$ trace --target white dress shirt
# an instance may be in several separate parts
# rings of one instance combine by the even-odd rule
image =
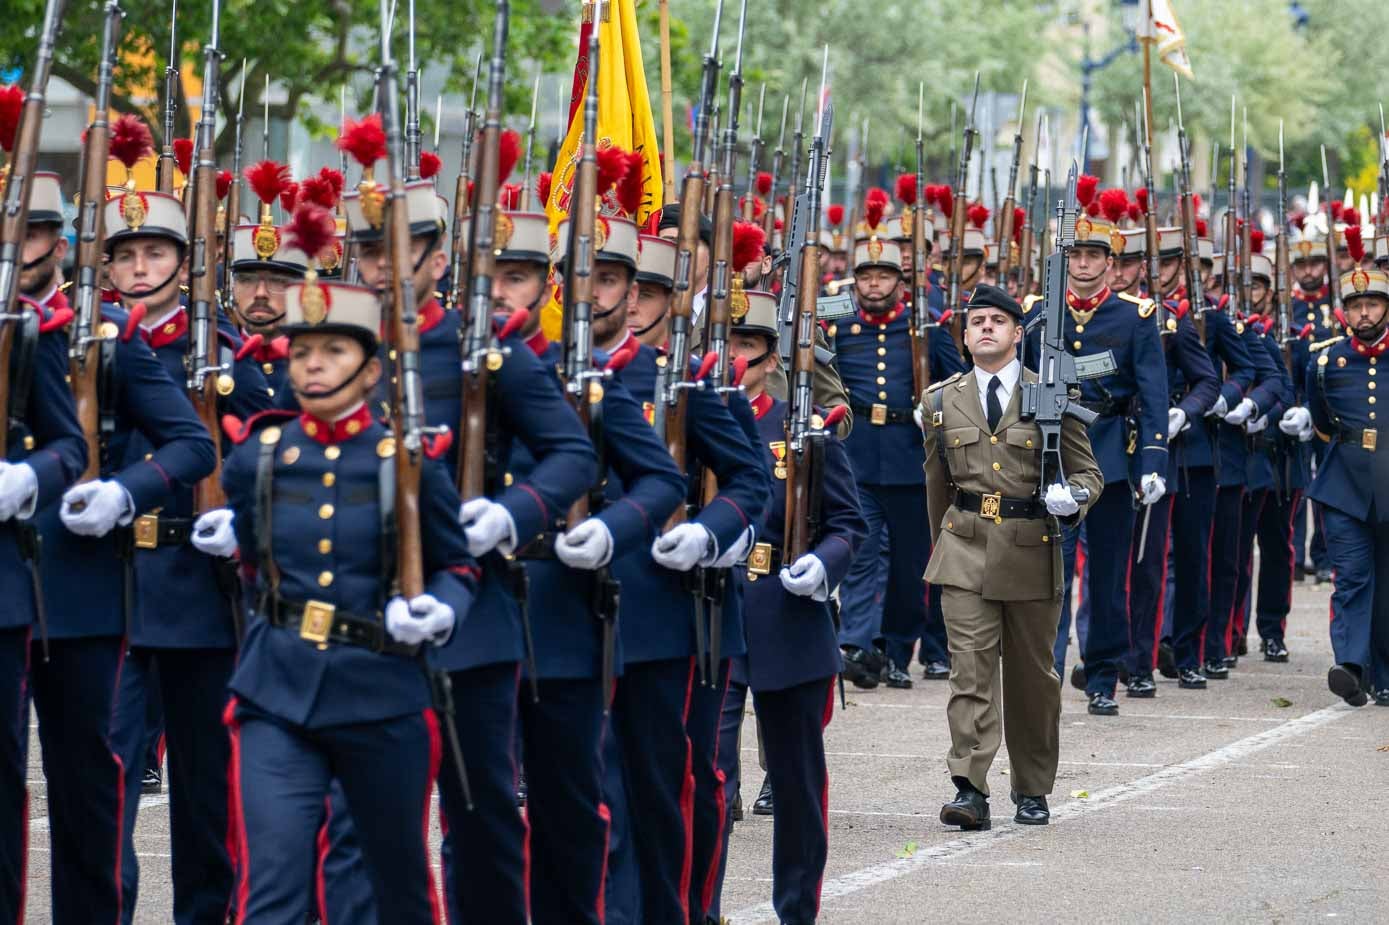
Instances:
[[[1000,407],[1006,410],[1012,394],[1020,375],[1020,361],[1014,359],[996,373],[986,372],[977,366],[973,368],[980,402],[987,421],[987,403],[989,384],[996,375],[1000,379],[1000,386],[997,391]]]

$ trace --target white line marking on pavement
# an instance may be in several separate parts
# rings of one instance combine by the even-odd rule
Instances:
[[[156,795],[142,796],[140,800],[140,809],[146,809],[157,806],[167,805],[169,801],[169,796],[166,792]],[[46,813],[31,817],[29,821],[29,831],[31,836],[35,833],[49,831],[49,819]]]
[[[1176,721],[1205,721],[1274,724],[1281,722],[1278,716],[1260,717],[1211,715],[1201,714],[1156,714],[1129,712],[1124,716],[1139,720]],[[850,701],[850,706],[855,706],[871,708],[909,710],[928,710],[934,712],[945,712],[945,705],[905,703],[867,703]],[[1108,720],[1090,717],[1087,710],[1063,710],[1062,717],[1086,717],[1098,727],[1108,724]],[[1072,725],[1084,725],[1089,723],[1072,721]]]
[[[1094,792],[1086,799],[1070,801],[1052,811],[1051,822],[1063,824],[1072,820],[1142,796],[1210,770],[1230,764],[1296,736],[1300,736],[1355,712],[1354,708],[1339,704],[1301,716],[1136,780]],[[837,899],[911,874],[930,863],[948,861],[1021,837],[1029,831],[1027,827],[1005,824],[990,831],[973,834],[930,847],[919,849],[909,858],[899,858],[860,869],[824,882],[821,895],[822,902]],[[730,913],[730,918],[741,925],[777,921],[776,912],[768,901]]]

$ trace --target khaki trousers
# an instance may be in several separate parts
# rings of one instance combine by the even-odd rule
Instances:
[[[1044,796],[1053,790],[1059,754],[1060,681],[1055,671],[1052,651],[1060,609],[1060,599],[1033,601],[988,601],[975,592],[945,585],[942,589],[942,606],[951,656],[950,696],[946,712],[953,744],[946,760],[952,776],[968,778],[973,786],[988,795],[987,774],[1003,738],[1007,740],[1011,786],[1019,795]]]

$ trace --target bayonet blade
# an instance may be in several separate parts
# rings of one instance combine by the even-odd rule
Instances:
[[[1028,81],[1025,77],[1022,89],[1019,104],[1017,118],[1018,134],[1021,134],[1024,120],[1025,111],[1028,89]]]
[[[976,130],[976,125],[975,120],[980,87],[980,73],[976,71],[969,117],[966,127],[966,132],[971,132]]]
[[[716,6],[712,30],[712,35],[710,51],[707,57],[717,61],[719,54],[719,37],[723,7],[723,0],[718,0]]]
[[[917,137],[917,143],[923,142],[924,110],[924,82],[919,82],[918,104]]]
[[[757,114],[754,134],[760,139],[762,128],[766,88],[766,85],[764,82],[760,88]]]
[[[823,140],[826,136],[821,132],[825,122],[824,116],[825,104],[825,93],[828,76],[828,43],[823,46],[822,63],[822,73],[819,91],[817,95],[816,108],[817,113],[816,136]]]
[[[1279,121],[1278,143],[1279,153],[1279,169],[1280,173],[1284,171],[1284,123],[1281,118]]]
[[[1176,105],[1177,124],[1179,132],[1184,132],[1184,124],[1181,105],[1180,84],[1180,76],[1174,72],[1173,76]]]
[[[1328,196],[1332,195],[1330,191],[1329,174],[1325,143],[1320,146],[1320,157],[1323,186]]]
[[[783,96],[783,109],[780,122],[780,126],[777,144],[778,151],[784,147],[784,140],[786,128],[789,105],[789,96]]]
[[[437,153],[439,145],[441,131],[442,113],[442,93],[436,95],[436,113],[434,122],[433,139],[433,145]]]
[[[735,56],[735,63],[733,74],[741,78],[742,72],[743,47],[745,32],[747,5],[747,0],[742,0],[740,7],[739,23],[738,28],[738,38]]]
[[[241,65],[241,75],[240,87],[238,95],[238,104],[237,121],[241,121],[244,110],[245,86],[247,73],[246,70],[246,59],[243,57]]]

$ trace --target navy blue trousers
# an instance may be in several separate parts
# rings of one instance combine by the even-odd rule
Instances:
[[[496,925],[525,925],[528,920],[526,893],[529,841],[528,827],[515,802],[518,779],[517,713],[520,667],[518,663],[502,663],[451,673],[456,722],[474,807],[467,810],[455,766],[446,758],[439,776],[444,829],[443,863],[450,922]]]
[[[1334,575],[1334,588],[1331,601],[1330,635],[1336,662],[1360,667],[1365,687],[1389,688],[1389,522],[1376,522],[1373,505],[1364,520],[1330,507],[1322,508],[1329,555]]]
[[[354,824],[373,892],[392,922],[433,924],[440,920],[428,855],[429,805],[441,752],[439,730],[432,710],[379,722],[309,730],[283,722],[248,704],[235,704],[226,711],[233,755],[232,773],[238,859],[236,922],[302,925],[308,918],[314,881],[313,855],[331,786],[338,780],[350,808],[355,805]]]
[[[922,577],[930,557],[930,529],[924,490],[922,485],[859,485],[859,498],[868,531],[840,588],[841,621],[840,643],[866,649],[882,641],[889,657],[901,668],[907,668],[918,639],[921,643],[923,660],[949,662],[939,589],[929,591]]]
[[[1146,544],[1143,540],[1143,523],[1145,512],[1139,511],[1136,517],[1132,545],[1129,590],[1130,637],[1126,664],[1132,675],[1149,675],[1155,670],[1157,641],[1161,631],[1161,615],[1164,609],[1167,580],[1168,551],[1171,538],[1172,516],[1174,506],[1172,494],[1168,494],[1152,505],[1148,520]],[[1143,560],[1138,559],[1140,546],[1143,550]]]
[[[1202,658],[1207,662],[1223,659],[1229,652],[1230,636],[1234,618],[1233,613],[1236,606],[1240,570],[1239,553],[1245,490],[1243,486],[1221,486],[1217,492],[1211,546],[1211,573],[1210,612],[1203,637]],[[1179,667],[1188,667],[1178,659]]]
[[[602,746],[603,754],[603,797],[611,815],[604,892],[606,925],[637,925],[642,922],[641,911],[640,876],[636,856],[632,816],[627,794],[621,744],[611,716],[606,723]]]
[[[1283,640],[1286,632],[1286,618],[1291,609],[1295,562],[1295,551],[1292,540],[1293,518],[1301,505],[1302,493],[1299,489],[1288,496],[1274,490],[1268,493],[1258,522],[1257,537],[1260,559],[1255,611],[1257,628],[1261,639]]]
[[[1119,669],[1129,648],[1128,591],[1127,583],[1134,521],[1133,501],[1125,483],[1115,483],[1103,492],[1086,517],[1087,561],[1089,572],[1088,596],[1091,602],[1091,617],[1082,652],[1086,670],[1087,694],[1103,693],[1113,697],[1118,680]],[[1063,549],[1065,580],[1064,597],[1069,599],[1074,570],[1077,530],[1064,530]],[[1070,629],[1059,622],[1057,647],[1064,656],[1065,642],[1059,637]]]
[[[519,703],[527,788],[527,816],[530,826],[531,852],[530,901],[534,922],[596,923],[602,921],[610,813],[603,796],[603,691],[600,679],[539,680],[540,703],[532,703],[528,684],[522,686]]]
[[[1238,553],[1238,572],[1232,620],[1227,636],[1230,642],[1228,649],[1232,654],[1238,651],[1238,643],[1246,638],[1248,633],[1250,596],[1253,588],[1253,555],[1260,521],[1265,507],[1272,492],[1267,488],[1245,491],[1241,512],[1241,523]]]
[[[724,775],[726,812],[722,846],[711,901],[706,913],[711,920],[718,921],[721,914],[721,896],[728,858],[728,843],[734,823],[732,819],[733,805],[741,784],[741,766],[740,739],[749,689],[739,678],[746,678],[746,671],[733,673],[725,697],[719,725],[719,743],[718,766]]]
[[[375,925],[378,921],[378,910],[370,876],[341,782],[334,780],[324,801],[323,816],[317,836],[315,869],[314,902],[324,925]]]
[[[1208,623],[1211,604],[1211,572],[1210,551],[1215,521],[1217,490],[1213,467],[1185,469],[1185,483],[1180,486],[1173,503],[1172,528],[1172,565],[1173,569],[1171,635],[1177,667],[1194,669],[1200,666],[1202,634]]]
[[[19,922],[23,919],[28,839],[27,758],[28,707],[27,686],[30,630],[27,626],[0,630],[0,723],[0,922]]]
[[[695,679],[693,657],[626,664],[614,700],[613,720],[622,757],[623,783],[630,812],[627,817],[635,856],[640,908],[639,917],[627,910],[617,913],[622,919],[652,925],[687,925],[692,873],[692,840],[694,792],[691,744],[685,731]]]
[[[31,646],[30,685],[39,723],[39,738],[47,790],[53,923],[116,922],[120,913],[121,899],[118,875],[125,773],[111,743],[111,715],[125,644],[121,637],[51,639],[46,663],[36,639]],[[143,769],[138,767],[129,772],[138,777]]]
[[[1297,563],[1306,563],[1309,558],[1315,568],[1330,567],[1325,529],[1322,516],[1323,507],[1318,503],[1309,501],[1304,497],[1300,499],[1294,524],[1293,544]],[[1318,467],[1323,464],[1329,444],[1314,439],[1310,444],[1313,462]],[[1307,507],[1312,509],[1312,529],[1309,549],[1307,531]]]
[[[151,683],[158,683],[164,706],[169,773],[168,779],[174,909],[173,920],[179,925],[226,922],[233,884],[232,863],[227,851],[229,738],[221,719],[228,700],[227,685],[235,664],[234,650],[137,648],[127,653],[119,679],[111,739],[123,767],[143,770],[146,740],[146,694]],[[123,922],[131,923],[137,901],[139,868],[133,837],[140,798],[141,772],[125,774],[121,865]],[[147,673],[157,662],[158,682],[152,682]]]
[[[725,846],[728,805],[726,791],[727,775],[721,766],[720,755],[721,747],[720,724],[730,679],[731,659],[723,659],[717,676],[710,685],[695,684],[691,692],[690,705],[686,723],[686,732],[691,748],[691,768],[695,784],[692,820],[692,849],[688,907],[690,922],[702,923],[718,883],[721,858]]]

